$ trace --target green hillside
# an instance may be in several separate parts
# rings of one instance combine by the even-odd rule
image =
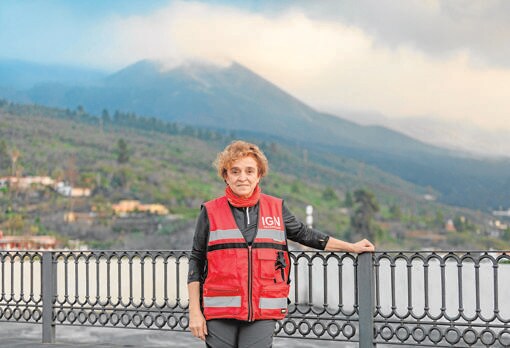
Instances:
[[[92,188],[92,197],[74,198],[63,197],[48,189],[14,190],[4,188],[0,193],[0,229],[12,234],[56,234],[65,243],[72,239],[84,239],[91,247],[108,248],[132,247],[147,248],[185,248],[190,246],[194,220],[201,203],[222,193],[225,184],[217,177],[211,164],[217,152],[234,139],[237,135],[139,117],[133,114],[121,114],[109,115],[105,112],[101,118],[89,115],[81,108],[74,110],[51,109],[45,107],[13,104],[0,101],[0,177],[9,175],[13,170],[20,176],[39,175],[69,182],[75,186]],[[311,204],[315,207],[314,223],[316,227],[341,238],[352,239],[357,238],[350,226],[350,219],[353,209],[345,206],[344,196],[360,188],[366,188],[375,193],[381,209],[376,218],[378,247],[383,248],[418,248],[424,245],[422,241],[402,237],[405,230],[416,229],[432,234],[442,233],[443,220],[462,215],[472,222],[473,227],[453,236],[448,235],[437,245],[478,246],[500,246],[499,240],[473,234],[485,216],[473,211],[441,205],[423,199],[423,194],[438,195],[433,190],[416,186],[371,166],[333,154],[305,150],[281,141],[251,134],[242,137],[259,143],[270,160],[270,175],[262,181],[263,192],[284,198],[291,210],[303,220],[306,205]],[[144,216],[137,220],[125,220],[113,217],[111,205],[123,199],[135,199],[145,203],[161,203],[169,209],[171,218]],[[82,222],[66,223],[63,216],[70,211],[83,214],[94,212],[95,218]],[[119,141],[127,143],[126,160],[119,161]],[[14,169],[10,156],[16,150],[19,156]]]
[[[5,75],[6,81],[0,84],[0,97],[19,102],[74,109],[79,105],[95,115],[101,115],[104,109],[148,116],[168,122],[175,122],[182,126],[214,128],[226,132],[235,132],[239,136],[256,138],[284,144],[290,148],[307,149],[310,154],[317,152],[322,153],[327,157],[342,157],[365,163],[384,172],[389,173],[415,185],[432,188],[440,193],[439,201],[448,204],[482,210],[488,212],[507,205],[510,200],[510,181],[507,174],[510,170],[510,159],[493,160],[474,157],[426,144],[395,131],[380,126],[363,126],[346,120],[344,115],[330,115],[315,110],[249,69],[235,62],[226,68],[197,62],[188,62],[169,70],[164,70],[160,62],[148,60],[139,61],[107,76],[85,70],[80,73],[66,70],[63,66],[60,75],[56,67],[34,67],[30,63],[10,65],[0,60],[0,78]],[[9,75],[4,72],[15,70],[24,71],[26,67],[33,79],[23,80],[27,74]],[[77,76],[73,81],[56,78],[60,76]],[[19,90],[22,84],[26,86],[30,80],[35,85]],[[343,166],[332,166],[336,170],[343,170]],[[152,124],[158,124],[157,119],[152,119]],[[89,75],[89,81],[82,80]],[[123,121],[132,122],[129,117]]]

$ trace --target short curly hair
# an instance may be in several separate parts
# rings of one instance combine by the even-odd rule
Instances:
[[[217,168],[217,172],[220,178],[225,179],[228,169],[230,169],[233,163],[239,159],[249,156],[256,160],[258,169],[258,173],[261,178],[267,175],[269,168],[267,158],[257,145],[239,140],[231,142],[222,152],[219,152],[213,165]]]

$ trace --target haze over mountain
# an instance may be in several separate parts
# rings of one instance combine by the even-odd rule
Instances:
[[[106,73],[95,69],[87,69],[79,67],[72,67],[59,65],[41,64],[11,59],[0,59],[0,88],[4,88],[12,90],[23,90],[31,88],[40,83],[53,83],[76,84],[81,84],[98,80],[106,76]]]
[[[369,163],[409,181],[422,186],[431,186],[442,193],[442,200],[449,203],[486,209],[507,205],[510,200],[510,181],[505,173],[510,172],[510,160],[492,161],[465,157],[465,155],[423,143],[401,133],[379,126],[362,126],[338,117],[316,111],[243,66],[234,63],[226,68],[194,62],[165,71],[159,63],[146,60],[134,64],[113,74],[84,85],[82,81],[72,84],[55,83],[39,84],[14,98],[44,105],[73,108],[81,105],[89,112],[100,115],[105,108],[112,114],[117,110],[202,127],[235,131],[238,135],[274,138],[309,149],[330,152]]]
[[[467,121],[461,122],[457,122],[450,120],[445,120],[435,117],[418,117],[392,118],[379,114],[374,113],[344,110],[337,110],[332,113],[340,115],[346,119],[361,125],[377,125],[385,127],[407,135],[413,138],[429,144],[464,153],[468,156],[497,158],[498,157],[510,157],[510,140],[505,130],[499,129],[485,129]]]

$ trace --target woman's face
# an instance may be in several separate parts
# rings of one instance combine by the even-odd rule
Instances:
[[[253,157],[247,156],[234,161],[231,166],[227,171],[225,178],[227,184],[236,195],[245,198],[250,197],[260,180],[257,163]]]

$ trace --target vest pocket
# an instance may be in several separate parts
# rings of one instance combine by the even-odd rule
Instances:
[[[275,272],[276,254],[277,254],[276,250],[270,249],[259,249],[257,252],[259,263],[260,277],[264,279],[268,279],[272,280],[275,279]]]
[[[269,318],[280,319],[284,318],[287,312],[289,287],[287,284],[278,284],[276,285],[262,288],[259,299],[258,304],[258,308],[260,311],[261,317],[265,318]]]
[[[269,297],[281,297],[278,295],[284,295],[286,299],[287,297],[289,292],[290,286],[287,284],[282,283],[284,284],[277,284],[269,286],[266,286],[261,289],[261,293],[262,295],[266,295]]]
[[[203,300],[204,314],[209,315],[230,315],[237,314],[241,308],[241,293],[240,288],[227,286],[215,285],[210,286],[204,285]]]
[[[204,288],[203,293],[204,297],[225,296],[235,296],[240,295],[240,289],[237,287],[228,286],[214,285],[204,285]]]
[[[238,254],[237,256],[236,250],[228,249],[221,250],[216,250],[208,253],[208,276],[215,280],[215,282],[227,281],[233,279],[238,279],[239,275],[238,273],[237,260]]]

